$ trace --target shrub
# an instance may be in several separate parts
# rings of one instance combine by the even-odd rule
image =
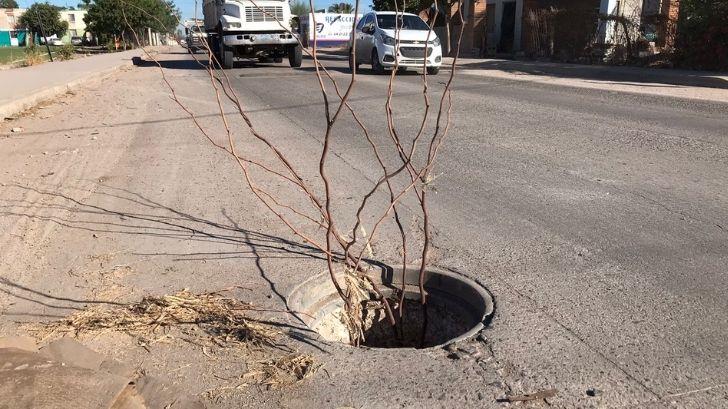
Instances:
[[[114,40],[113,38],[106,42],[106,48],[108,52],[113,52],[117,51]]]
[[[689,0],[681,3],[681,13],[678,30],[678,58],[681,65],[692,68],[719,70],[728,69],[728,27],[726,23],[728,19],[728,2],[724,1],[698,0]]]
[[[39,49],[35,46],[30,46],[25,48],[25,52],[24,65],[29,66],[35,65],[39,64],[43,62],[43,55]]]
[[[67,60],[72,59],[75,52],[75,48],[72,44],[67,44],[63,46],[57,51],[59,60]]]

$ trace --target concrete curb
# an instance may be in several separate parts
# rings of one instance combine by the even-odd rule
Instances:
[[[105,79],[109,77],[123,67],[133,65],[133,59],[119,61],[117,65],[85,76],[85,77],[69,81],[65,84],[54,86],[39,90],[31,94],[0,106],[0,123],[6,118],[22,112],[42,102],[53,98],[57,96],[84,85]]]

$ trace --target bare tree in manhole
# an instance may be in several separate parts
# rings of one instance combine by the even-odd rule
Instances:
[[[433,96],[424,54],[421,79],[422,98],[418,126],[401,127],[395,116],[398,107],[394,100],[399,62],[397,58],[386,87],[386,100],[382,116],[373,123],[366,123],[349,101],[357,86],[357,63],[352,64],[348,84],[342,86],[320,58],[314,29],[311,51],[304,47],[299,36],[291,30],[290,22],[281,20],[278,14],[249,0],[258,12],[273,20],[299,42],[290,56],[292,67],[297,53],[305,52],[312,60],[324,110],[322,118],[322,147],[317,159],[317,179],[312,183],[295,163],[302,159],[285,150],[275,136],[267,134],[250,116],[223,66],[230,64],[224,43],[216,47],[208,40],[199,45],[205,52],[205,60],[190,52],[195,62],[207,72],[217,108],[218,124],[201,120],[193,105],[184,101],[153,52],[144,48],[146,57],[157,65],[172,98],[186,114],[203,137],[213,146],[229,155],[239,168],[250,191],[292,234],[324,255],[331,282],[344,304],[342,318],[347,328],[350,343],[356,346],[366,343],[365,332],[373,325],[364,321],[372,310],[381,311],[393,341],[401,340],[408,319],[412,319],[412,302],[405,299],[405,271],[415,265],[419,270],[419,310],[426,327],[428,295],[425,286],[425,274],[428,267],[432,237],[428,207],[437,156],[451,127],[452,88],[464,25],[459,6],[454,17],[461,23],[449,73],[441,91]],[[331,160],[332,144],[342,132],[362,135],[380,171],[375,183],[366,180],[335,183],[330,176],[335,169]],[[376,259],[372,245],[386,224],[398,232],[401,249],[401,288],[384,292],[370,274],[372,263]],[[368,185],[367,190],[358,196],[356,210],[347,214],[335,198],[345,191],[353,194],[355,187]],[[140,36],[129,23],[127,16],[130,12],[152,15],[130,2],[121,0],[124,19],[135,42],[141,45]],[[408,199],[416,203],[416,226],[407,227],[403,215],[403,201]],[[399,48],[404,6],[395,1],[395,48]],[[436,37],[433,31],[438,12],[435,0],[433,18],[428,21],[428,43]],[[334,127],[345,115],[354,120],[355,128],[343,130]],[[384,136],[371,131],[372,124],[387,127]],[[356,35],[348,57],[356,62]],[[268,184],[271,179],[284,186],[274,191]],[[262,146],[265,154],[256,153],[252,146]],[[359,15],[360,4],[356,1],[354,15]],[[232,106],[234,113],[226,112],[225,105]],[[233,123],[241,120],[242,132]],[[351,25],[354,33],[357,22],[355,18]],[[311,10],[315,10],[313,0],[309,0]]]

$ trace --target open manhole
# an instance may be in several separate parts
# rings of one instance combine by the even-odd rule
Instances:
[[[426,307],[421,306],[419,288],[419,267],[411,267],[405,273],[405,301],[403,318],[396,336],[383,311],[378,310],[365,319],[366,325],[363,346],[382,348],[425,348],[442,346],[471,337],[483,329],[493,310],[493,301],[489,291],[473,280],[454,272],[430,268],[425,273],[425,288],[428,294],[428,301]],[[335,290],[328,273],[323,273],[307,280],[294,289],[288,299],[288,305],[303,322],[327,341],[349,343],[348,329],[342,321],[343,302]],[[370,276],[387,298],[396,299],[402,286],[402,267],[387,267]],[[343,277],[338,281],[343,284]]]

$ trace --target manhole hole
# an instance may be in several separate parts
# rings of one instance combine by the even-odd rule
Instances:
[[[405,307],[397,337],[381,309],[364,319],[366,323],[364,346],[380,348],[424,348],[441,346],[473,336],[482,329],[494,310],[491,294],[482,286],[473,280],[458,273],[430,268],[425,272],[425,288],[429,295],[426,307],[421,306],[418,282],[419,268],[412,267],[405,272]],[[327,341],[349,343],[348,332],[341,318],[343,303],[332,284],[328,272],[313,277],[294,289],[288,299],[289,308],[310,328]],[[371,275],[384,295],[393,299],[401,287],[401,267],[382,267],[378,276]]]

